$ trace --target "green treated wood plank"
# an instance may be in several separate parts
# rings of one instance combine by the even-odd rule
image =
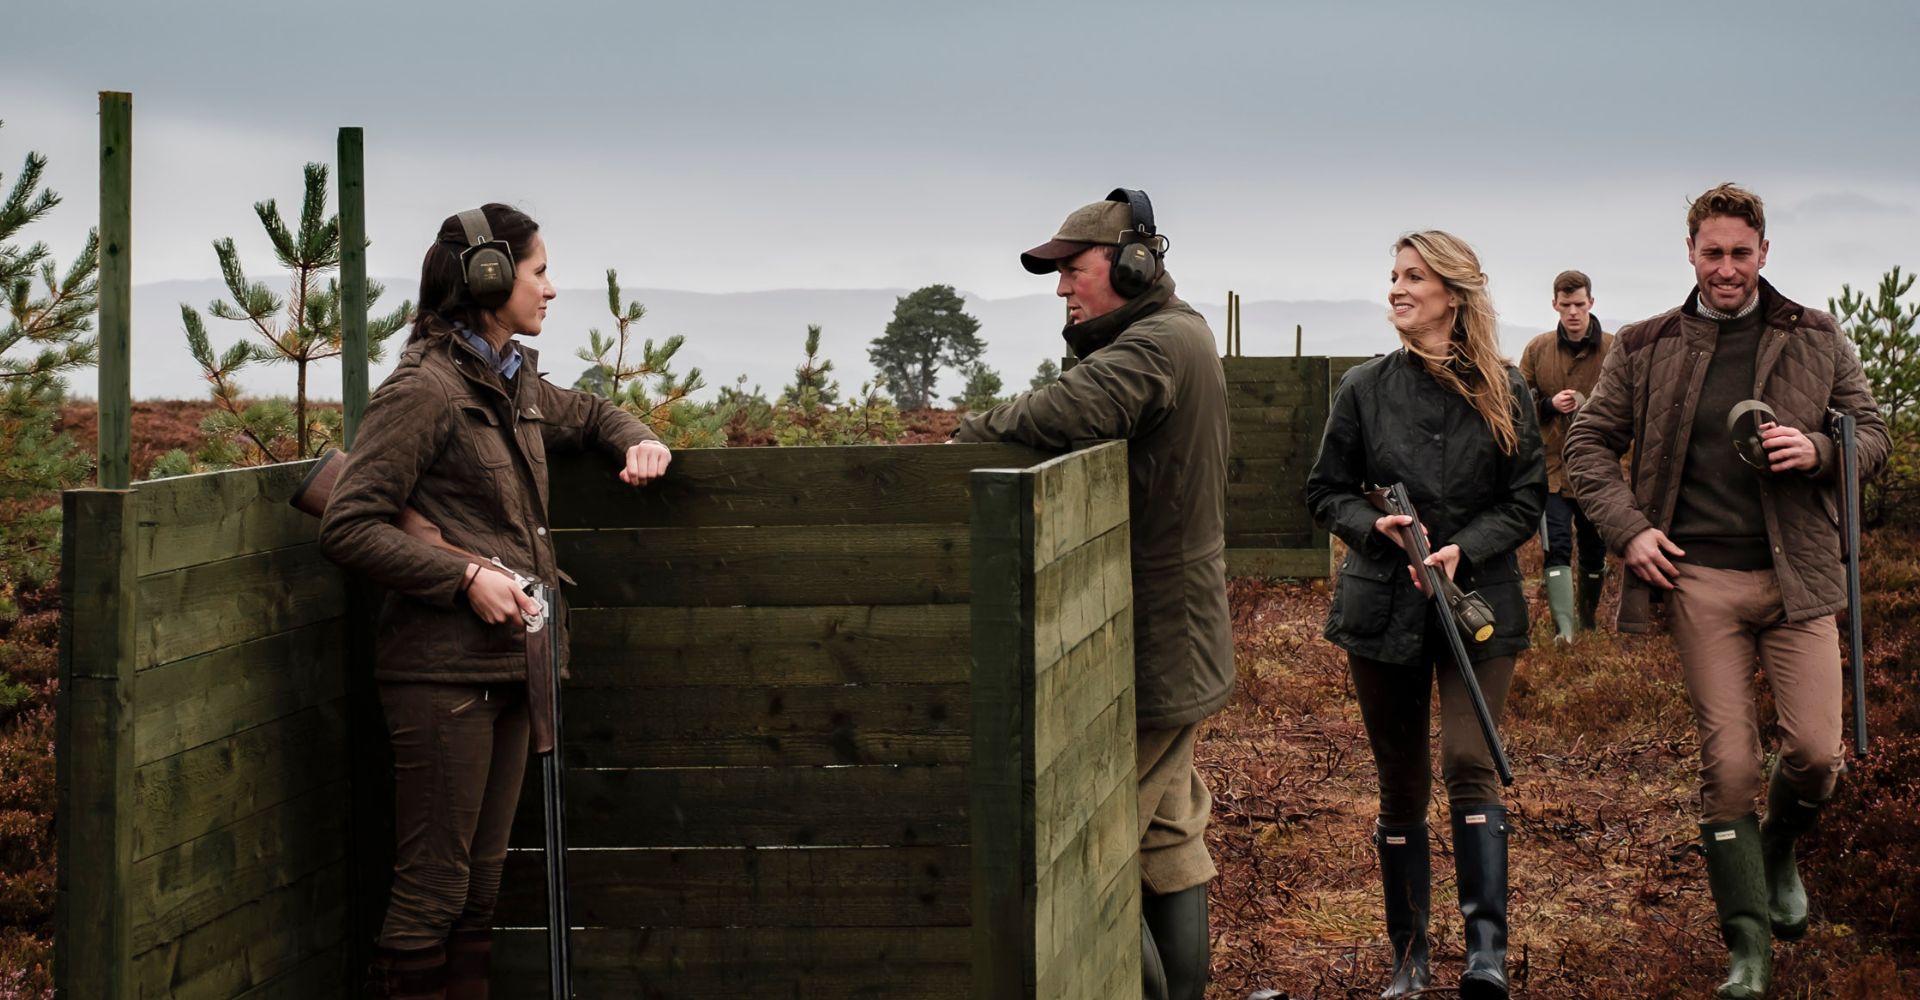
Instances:
[[[1102,890],[1086,901],[1086,917],[1073,924],[1063,946],[1056,953],[1041,959],[1036,996],[1073,1000],[1102,1000],[1140,990],[1140,885],[1137,860],[1129,856]]]
[[[1288,534],[1298,536],[1304,543],[1314,533],[1315,525],[1303,505],[1275,503],[1267,500],[1255,502],[1230,498],[1227,512],[1226,535],[1231,538],[1262,534]]]
[[[1244,459],[1274,459],[1286,461],[1290,466],[1299,468],[1303,476],[1311,467],[1323,434],[1324,425],[1303,424],[1293,427],[1235,430],[1232,435],[1231,452],[1233,457]]]
[[[344,626],[339,620],[332,620],[179,660],[140,672],[136,679],[135,762],[142,765],[341,697],[345,693]]]
[[[627,1000],[638,997],[672,997],[676,1000],[737,1000],[742,997],[883,998],[890,1000],[962,1000],[969,996],[968,929],[961,927],[871,927],[681,928],[661,927],[638,929],[587,928],[572,932],[576,992],[580,1000]],[[545,937],[540,931],[496,931],[495,996],[542,997],[547,987]]]
[[[347,737],[344,701],[333,701],[155,762],[135,770],[132,794],[138,810],[134,849],[136,859],[144,859],[347,776]]]
[[[288,501],[314,463],[304,461],[142,482],[135,490],[142,575],[151,575],[198,564],[315,542],[319,521],[290,507]]]
[[[1223,372],[1230,381],[1306,379],[1324,369],[1325,358],[1320,356],[1240,356],[1223,359]]]
[[[602,688],[569,693],[565,706],[567,733],[565,752],[569,766],[602,768],[653,767],[965,763],[968,755],[969,688],[961,684],[902,684],[827,687]]]
[[[1301,402],[1282,405],[1244,406],[1230,407],[1228,411],[1229,426],[1237,434],[1242,429],[1282,429],[1295,427],[1304,422],[1319,419],[1323,424],[1325,414],[1311,404],[1310,400],[1304,397]]]
[[[1027,719],[1035,644],[1034,542],[1034,477],[1010,470],[973,473],[972,563],[972,787],[969,800],[971,835],[971,997],[975,1000],[1025,996],[1033,977],[1033,911],[1026,887],[1032,885],[1031,802],[1026,793],[1031,783],[1032,729]]]
[[[344,574],[321,556],[317,544],[309,543],[142,577],[139,583],[138,661],[143,669],[342,616],[346,606]]]
[[[964,604],[854,606],[685,608],[663,607],[579,609],[573,613],[569,688],[580,689],[641,683],[655,687],[969,682],[970,671],[968,651],[969,608]]]
[[[568,593],[574,607],[925,604],[964,602],[968,596],[968,539],[966,525],[847,525],[644,529],[555,532],[558,561],[580,583]]]
[[[1054,859],[1044,860],[1036,881],[1037,929],[1035,943],[1038,965],[1054,961],[1083,962],[1089,958],[1086,930],[1098,927],[1105,887],[1111,886],[1114,875],[1138,857],[1137,789],[1133,782],[1122,781],[1105,788]],[[1082,966],[1083,975],[1096,975],[1095,970]],[[1134,926],[1134,938],[1138,939],[1138,925]]]
[[[1046,769],[1036,773],[1034,781],[1034,839],[1037,862],[1043,868],[1053,863],[1083,831],[1116,784],[1135,780],[1134,692],[1130,684],[1071,740],[1065,744]]]
[[[134,631],[136,563],[132,496],[124,491],[80,490],[63,494],[60,647],[56,722],[57,850],[55,917],[56,984],[66,997],[132,998],[130,881],[134,858]]]
[[[780,849],[693,849],[575,850],[569,852],[570,916],[578,927],[764,927],[831,926],[847,927],[964,926],[968,923],[968,848],[961,846],[841,847]],[[542,857],[539,851],[512,851],[507,860],[496,924],[508,927],[544,926],[545,895]]]
[[[1230,547],[1227,551],[1228,576],[1315,579],[1331,576],[1332,561],[1331,548],[1294,548],[1282,549]]]
[[[618,482],[611,460],[599,454],[555,456],[551,467],[554,527],[562,528],[619,528],[966,523],[968,507],[968,472],[979,467],[1026,467],[1051,458],[1051,454],[1011,443],[938,445],[700,449],[677,452],[666,477],[638,491]]]
[[[1306,477],[1312,468],[1313,455],[1285,458],[1229,456],[1227,481],[1231,484],[1259,483],[1282,489],[1293,488],[1304,488]]]
[[[236,996],[233,1000],[335,1000],[358,989],[365,965],[352,963],[349,958],[349,949],[343,945],[327,949],[262,984]]]
[[[136,863],[133,875],[133,951],[140,953],[170,942],[239,908],[346,859],[349,785],[343,781],[331,783]]]
[[[1086,542],[1128,521],[1128,487],[1125,442],[1106,442],[1089,449],[1063,456],[1030,469],[1035,478],[1035,564],[1045,565],[1082,546]]]
[[[97,484],[104,489],[125,489],[130,485],[131,459],[132,275],[132,167],[133,145],[132,98],[128,92],[99,92],[99,202],[97,356]]]
[[[566,778],[568,843],[574,847],[711,847],[911,845],[957,845],[967,843],[967,772],[962,765],[878,765],[849,767],[689,768],[569,771]],[[513,832],[513,845],[532,848],[544,843],[539,781],[525,784]]]
[[[1116,586],[1127,563],[1126,529],[1123,525],[1057,559],[1034,572],[1034,672],[1041,672],[1095,631],[1116,612],[1131,606],[1131,582]]]
[[[223,1000],[269,984],[309,960],[344,945],[347,891],[346,865],[343,861],[253,901],[170,942],[136,956],[135,965],[142,996],[163,996],[180,1000]]]
[[[1311,407],[1316,397],[1312,386],[1306,383],[1288,380],[1279,382],[1271,381],[1228,381],[1227,386],[1227,404],[1230,410],[1287,406]]]
[[[334,1000],[357,989],[364,974],[364,964],[357,965],[349,960],[349,949],[343,945],[324,950],[263,984],[238,995],[233,1000]]]
[[[1122,689],[1131,685],[1134,678],[1134,654],[1131,609],[1123,608],[1054,663],[1036,673],[1033,698],[1035,771],[1044,772],[1065,749],[1083,737],[1089,724],[1116,701]]]

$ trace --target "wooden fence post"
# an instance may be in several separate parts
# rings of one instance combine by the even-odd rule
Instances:
[[[343,445],[350,450],[369,396],[366,237],[364,189],[364,131],[358,127],[342,127],[339,131],[337,145],[341,255],[341,296]]]
[[[131,206],[132,110],[130,93],[105,91],[99,93],[100,195],[98,305],[98,381],[97,484],[104,489],[126,489],[130,483],[131,259]]]
[[[971,474],[972,737],[973,744],[970,805],[972,852],[972,998],[983,1000],[1026,996],[1035,977],[1033,935],[1024,887],[1032,884],[1035,874],[1022,805],[1023,773],[1032,756],[1032,727],[1023,712],[1031,693],[1023,690],[1032,672],[1034,596],[1029,585],[1033,570],[1032,477],[1017,470],[976,470]]]
[[[133,867],[134,769],[134,709],[136,562],[132,492],[123,490],[74,490],[63,495],[61,644],[56,740],[58,854],[55,933],[57,991],[64,997],[111,1000],[133,997],[130,887]]]

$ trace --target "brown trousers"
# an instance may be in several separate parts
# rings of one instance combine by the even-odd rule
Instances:
[[[1767,672],[1781,728],[1782,779],[1801,797],[1816,802],[1830,798],[1844,764],[1842,724],[1842,668],[1835,616],[1787,623],[1774,570],[1724,570],[1680,562],[1674,590],[1665,596],[1667,626],[1674,639],[1695,718],[1701,757],[1701,813],[1704,822],[1729,822],[1753,813],[1764,784],[1760,728],[1756,717],[1754,675],[1756,661]]]
[[[1431,796],[1430,701],[1436,678],[1441,701],[1442,773],[1451,806],[1460,807],[1501,803],[1499,776],[1451,652],[1443,646],[1441,656],[1418,666],[1389,663],[1349,654],[1350,669],[1377,769],[1380,791],[1380,823],[1388,826],[1403,827],[1425,825]],[[1496,724],[1500,721],[1515,667],[1515,658],[1507,655],[1474,664],[1474,673]]]
[[[453,929],[490,927],[511,827],[529,752],[529,724],[524,684],[382,683],[378,686],[394,752],[396,850],[394,878],[380,943],[386,948],[413,949],[441,945]]]
[[[1210,814],[1211,796],[1194,764],[1194,750],[1200,723],[1178,728],[1138,730],[1136,734],[1141,880],[1146,891],[1160,896],[1209,882],[1218,873],[1205,846],[1204,831]]]

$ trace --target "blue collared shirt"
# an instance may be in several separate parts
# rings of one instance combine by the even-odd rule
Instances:
[[[489,365],[505,380],[512,381],[521,365],[521,356],[516,343],[510,339],[507,343],[505,357],[498,356],[484,337],[462,326],[456,328],[456,332],[486,360]]]

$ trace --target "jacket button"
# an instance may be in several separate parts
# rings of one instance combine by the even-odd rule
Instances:
[[[547,534],[547,530],[544,526],[536,528],[536,534],[540,536],[544,536]]]

